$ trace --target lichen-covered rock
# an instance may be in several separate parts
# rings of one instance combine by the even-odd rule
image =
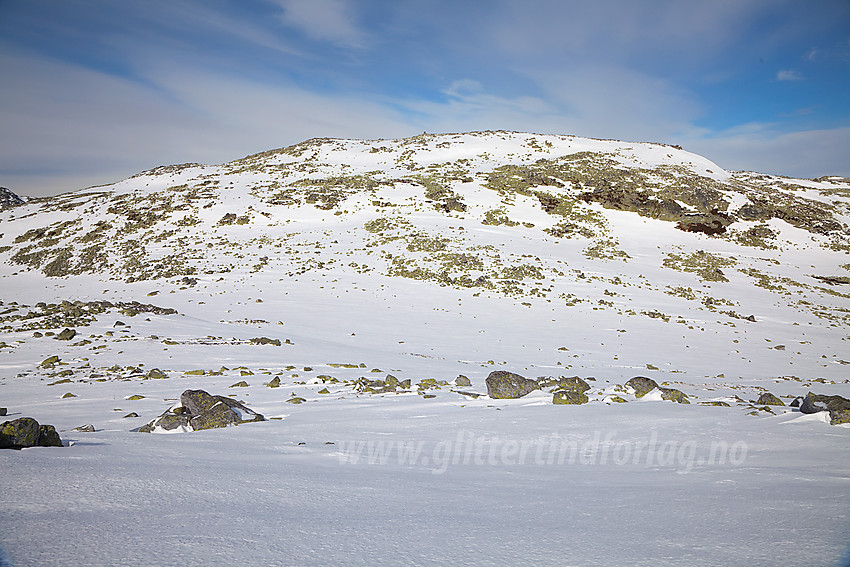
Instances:
[[[271,381],[266,384],[267,387],[272,388],[278,388],[280,385],[280,378],[278,377],[274,377]]]
[[[506,371],[492,371],[486,379],[488,394],[492,399],[514,399],[522,397],[539,388],[537,381],[529,379],[514,373]]]
[[[463,375],[459,375],[455,380],[455,385],[458,387],[471,387],[471,382],[469,378]]]
[[[77,334],[74,329],[65,328],[64,330],[59,333],[56,337],[56,339],[61,340],[70,340],[74,338]]]
[[[560,405],[578,405],[588,403],[589,399],[585,393],[575,390],[560,390],[553,393],[553,404]]]
[[[658,387],[661,392],[663,400],[673,401],[677,403],[686,404],[691,404],[686,394],[677,389]]]
[[[558,381],[558,386],[560,390],[572,391],[582,393],[590,390],[589,384],[585,381],[577,376],[571,377],[560,377]]]
[[[653,379],[640,376],[639,377],[635,377],[626,382],[625,386],[633,389],[636,397],[640,398],[656,388],[658,388],[658,384]]]
[[[776,396],[769,392],[765,392],[761,394],[756,403],[758,405],[766,405],[781,406],[785,406],[784,402],[783,402]]]
[[[86,424],[74,428],[73,431],[82,432],[94,432],[96,431],[95,427],[91,424]]]
[[[0,424],[0,448],[18,449],[30,447],[63,447],[62,442],[53,425],[40,425],[35,419],[28,417],[23,417]]]
[[[150,379],[166,379],[167,375],[164,372],[157,368],[154,368],[149,371],[146,376]]]
[[[810,414],[825,411],[833,411],[850,410],[850,400],[836,395],[831,396],[814,394],[810,392],[803,400],[799,410],[805,414]]]
[[[834,410],[830,410],[830,424],[833,425],[846,424],[850,424],[850,410],[846,409],[838,409]]]
[[[202,390],[185,390],[181,396],[180,403],[172,407],[155,420],[139,428],[139,432],[173,431],[181,428],[185,431],[196,431],[265,420],[263,416],[246,407],[241,403],[228,397],[212,395]]]

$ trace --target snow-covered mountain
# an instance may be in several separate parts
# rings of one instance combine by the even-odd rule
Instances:
[[[0,211],[0,401],[12,411],[55,425],[63,439],[76,442],[67,450],[37,449],[13,455],[15,474],[41,474],[77,455],[86,471],[105,466],[104,486],[82,489],[81,514],[93,513],[102,498],[122,500],[125,484],[138,475],[140,487],[168,479],[139,513],[150,526],[161,520],[174,542],[207,537],[213,548],[185,547],[186,557],[208,560],[209,554],[268,562],[277,551],[270,534],[292,528],[275,513],[318,524],[288,542],[294,564],[358,563],[343,552],[324,547],[317,533],[335,534],[341,544],[355,546],[362,531],[386,564],[399,552],[417,565],[433,551],[436,562],[493,562],[492,548],[515,563],[577,564],[708,564],[746,558],[750,564],[769,564],[776,555],[727,550],[745,538],[789,552],[797,546],[839,554],[842,531],[820,522],[824,508],[837,515],[846,505],[848,426],[830,426],[826,412],[806,416],[786,406],[809,392],[849,397],[850,179],[832,177],[804,180],[725,169],[675,146],[508,132],[480,132],[382,140],[316,139],[217,165],[188,164],[158,167],[114,184],[29,201]],[[271,420],[234,428],[168,437],[130,432],[157,417],[190,387],[238,397]],[[226,506],[242,522],[252,514],[234,502],[250,502],[265,518],[257,546],[217,521],[185,531],[172,509],[185,473],[173,460],[178,453],[206,472],[210,490],[233,493],[217,503],[188,498],[205,515]],[[598,461],[584,468],[549,466],[541,444],[571,439],[589,443],[601,435],[595,447],[637,447],[647,435],[697,451],[689,459]],[[0,544],[17,564],[28,564],[22,541],[46,497],[30,490],[13,505],[23,524],[5,524]],[[517,400],[489,399],[485,379],[497,369],[539,380],[541,389]],[[522,547],[571,543],[573,558],[512,550],[501,514],[512,505],[518,522],[534,534]],[[575,375],[588,382],[587,403],[568,408],[552,405],[559,377]],[[51,546],[32,564],[103,562],[102,552],[94,542],[68,554]],[[782,546],[780,511],[816,497],[827,499],[793,521],[796,543]],[[506,442],[531,448],[521,460],[467,458],[478,442],[501,455]],[[669,536],[688,524],[684,494],[700,500],[713,524],[694,523],[692,535]],[[163,556],[146,546],[119,555],[126,564],[163,564]],[[637,553],[603,555],[638,526],[644,527]],[[719,463],[699,452],[716,442],[748,449]],[[245,486],[273,488],[273,503],[230,483],[228,469],[239,466]],[[585,528],[544,530],[568,512],[589,517]],[[625,382],[642,374],[662,387],[642,398]],[[374,539],[396,520],[403,525],[402,547]],[[424,443],[426,459],[399,460],[408,443]],[[423,508],[424,534],[402,511],[411,503]],[[395,477],[443,503],[428,503],[395,485]],[[602,503],[605,518],[592,515],[605,491],[631,504]],[[390,464],[364,454],[358,465],[357,446],[391,455]],[[691,404],[665,402],[664,388],[681,391]],[[171,537],[147,526],[139,537],[147,543]],[[109,536],[126,543],[134,532],[112,527]],[[75,485],[71,471],[54,478],[64,490]],[[767,392],[777,395],[785,407],[756,402]],[[57,514],[53,526],[61,531],[74,515]],[[375,490],[371,502],[342,489]],[[755,495],[766,479],[775,496]],[[85,422],[94,424],[94,433],[70,431]],[[818,494],[796,484],[800,477],[813,482]],[[671,545],[688,548],[684,556],[666,554]],[[668,509],[652,506],[672,490]],[[459,457],[436,463],[438,449]],[[314,480],[331,491],[326,502]],[[487,482],[502,492],[490,499]],[[284,482],[275,469],[294,475]]]

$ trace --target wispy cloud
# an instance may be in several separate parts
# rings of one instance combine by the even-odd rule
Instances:
[[[354,9],[349,0],[277,0],[277,4],[284,10],[281,18],[284,23],[298,29],[310,37],[341,46],[359,48],[365,46],[367,39],[367,34],[357,25],[354,15]]]
[[[791,82],[804,80],[804,78],[798,71],[791,69],[777,71],[776,78],[779,81],[789,81]]]

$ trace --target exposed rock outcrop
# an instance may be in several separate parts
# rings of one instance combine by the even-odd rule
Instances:
[[[197,431],[266,420],[261,414],[255,412],[236,400],[224,396],[212,395],[202,390],[185,390],[181,396],[179,404],[173,406],[156,419],[138,429],[139,432],[172,432],[176,430],[189,431]]]

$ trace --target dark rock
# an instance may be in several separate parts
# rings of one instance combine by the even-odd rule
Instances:
[[[53,425],[40,425],[35,419],[28,417],[23,417],[12,421],[7,421],[0,425],[0,449],[5,448],[18,449],[37,446],[46,447],[63,447],[62,442]]]
[[[63,444],[59,435],[54,426],[50,425],[39,425],[39,435],[38,446],[45,447],[62,447]]]
[[[800,407],[802,402],[802,398],[798,397],[791,402],[790,407],[794,408],[798,408]]]
[[[228,397],[211,395],[203,390],[186,390],[181,396],[180,404],[173,407],[151,422],[139,428],[138,432],[154,432],[158,427],[169,432],[182,426],[193,431],[223,427],[258,421],[265,421],[264,417],[245,406],[241,403]]]
[[[588,403],[589,400],[586,394],[581,391],[575,390],[560,390],[553,393],[553,404],[560,405],[578,405]]]
[[[837,395],[831,396],[814,394],[810,392],[803,400],[799,410],[803,413],[810,414],[825,411],[837,411],[850,410],[850,400]]]
[[[71,340],[77,335],[76,331],[72,329],[66,328],[57,335],[55,339],[62,340]]]
[[[280,385],[280,378],[278,377],[274,377],[270,382],[266,384],[267,387],[272,388],[278,388]]]
[[[7,414],[8,409],[4,407],[0,407],[0,416],[6,416]]]
[[[658,387],[662,394],[662,399],[672,401],[683,404],[690,404],[688,397],[684,393],[677,389],[670,388]]]
[[[455,385],[459,387],[471,387],[471,382],[468,377],[467,377],[463,375],[459,375],[455,380]]]
[[[7,188],[3,187],[0,187],[0,210],[10,207],[16,206],[25,203],[24,199],[14,193]]]
[[[760,396],[756,402],[757,405],[766,405],[781,406],[785,406],[784,402],[783,402],[777,397],[771,393],[767,392],[763,392]]]
[[[640,377],[635,377],[626,382],[625,387],[631,387],[635,392],[635,396],[640,398],[656,388],[658,388],[658,385],[652,378]]]
[[[492,371],[486,379],[488,394],[491,398],[498,399],[514,399],[522,397],[539,388],[538,383],[534,380],[528,379],[517,374],[506,371]]]

